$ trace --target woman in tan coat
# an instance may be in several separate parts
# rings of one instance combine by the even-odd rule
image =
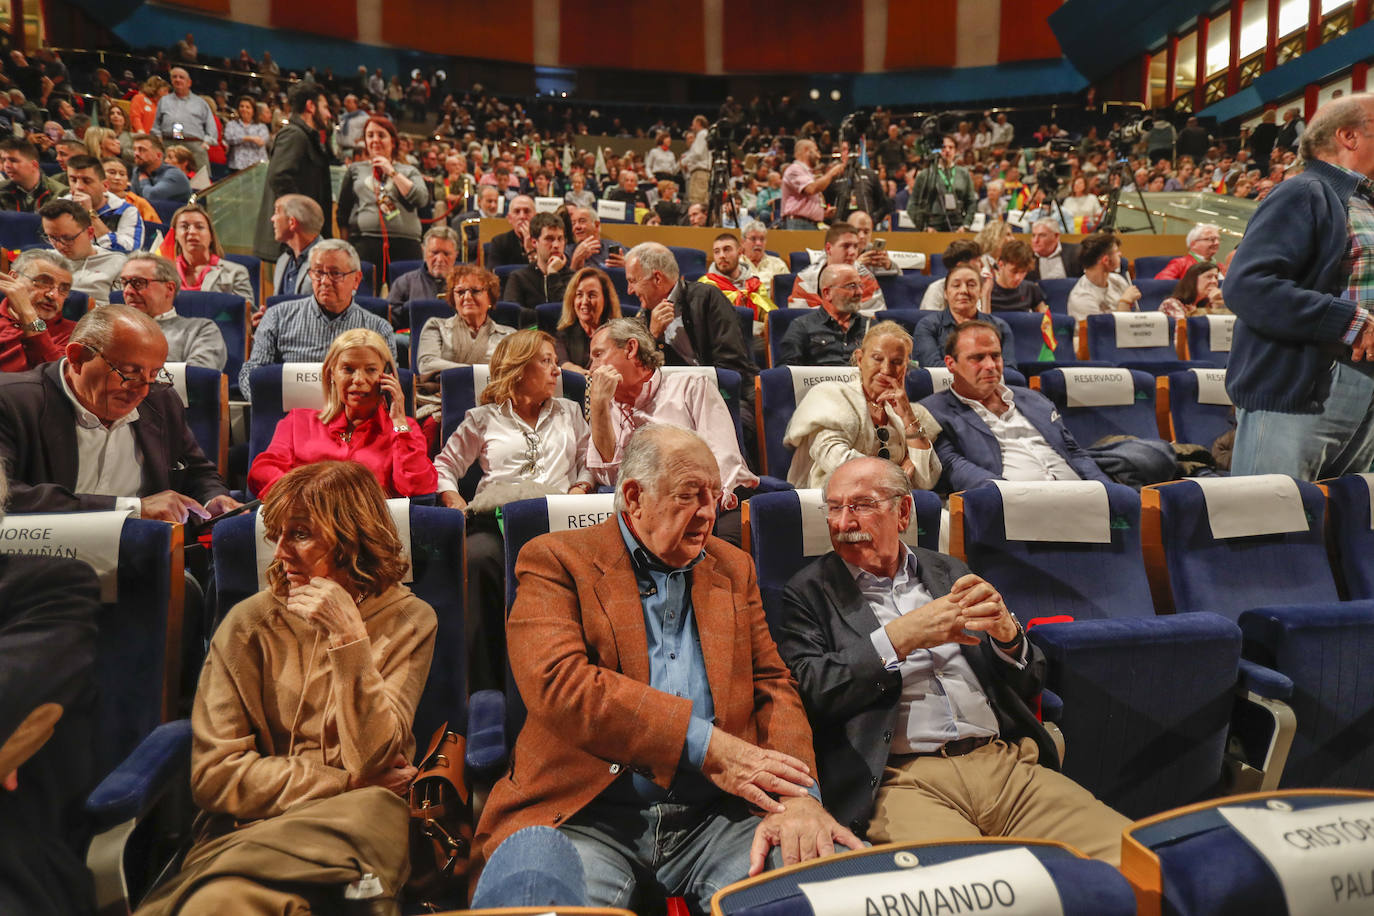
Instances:
[[[408,873],[408,807],[401,797],[414,775],[412,721],[429,669],[436,627],[435,611],[400,584],[407,564],[381,489],[372,473],[357,463],[326,461],[297,468],[275,482],[261,511],[267,541],[275,546],[265,590],[234,607],[216,630],[200,680],[193,713],[192,794],[201,811],[194,844],[179,875],[156,892],[140,913],[247,913],[338,910],[345,888],[370,873],[374,880],[362,882],[362,896],[378,898],[378,913],[400,912],[393,904]]]

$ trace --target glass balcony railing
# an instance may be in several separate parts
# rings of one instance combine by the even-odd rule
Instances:
[[[267,171],[266,163],[259,163],[249,168],[232,174],[197,195],[196,200],[210,211],[220,243],[227,253],[240,254],[252,254]],[[336,201],[344,170],[342,166],[332,166],[331,171],[333,193]]]

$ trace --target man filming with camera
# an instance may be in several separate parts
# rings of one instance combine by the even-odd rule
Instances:
[[[957,156],[957,142],[953,135],[943,135],[938,157],[925,169],[918,174],[911,192],[908,213],[915,229],[932,232],[943,231],[952,232],[967,229],[973,221],[978,197],[968,170],[955,164]]]

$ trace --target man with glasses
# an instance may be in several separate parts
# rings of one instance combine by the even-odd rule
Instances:
[[[822,492],[832,551],[794,575],[782,595],[777,635],[779,652],[793,673],[812,722],[822,797],[838,821],[875,843],[986,836],[1046,838],[1066,843],[1090,856],[1119,864],[1122,831],[1129,822],[1058,771],[1058,751],[1032,711],[1045,677],[1045,660],[992,586],[955,558],[903,543],[902,534],[912,522],[913,503],[905,474],[888,460],[856,457],[835,470]]]
[[[279,303],[267,309],[256,331],[250,356],[243,365],[239,378],[240,391],[251,401],[250,378],[252,370],[260,366],[290,362],[322,362],[334,338],[345,331],[363,327],[375,331],[388,341],[392,341],[392,329],[386,320],[365,310],[353,301],[361,279],[360,261],[355,249],[347,241],[328,239],[319,242],[311,249],[309,275],[314,289],[311,296]],[[395,360],[394,341],[391,356]]]
[[[1107,483],[1108,479],[1090,455],[1078,445],[1051,401],[1035,390],[1005,385],[1000,329],[981,319],[960,322],[946,338],[944,362],[952,374],[952,387],[921,401],[942,428],[934,447],[944,469],[939,486],[943,493],[964,490],[995,480],[1091,480]]]
[[[62,315],[63,303],[71,289],[70,262],[55,253],[31,249],[20,254],[11,264],[8,274],[0,274],[0,292],[5,296],[0,305],[0,372],[19,372],[59,359],[75,324]]]
[[[71,199],[51,201],[39,210],[44,242],[72,263],[72,288],[87,294],[96,305],[108,305],[111,288],[127,256],[122,253],[94,245],[94,231],[89,211]]]
[[[879,273],[886,276],[899,275],[900,271],[892,267],[871,266],[860,259],[865,234],[848,223],[836,223],[828,229],[825,238],[823,255],[797,274],[789,303],[797,303],[793,307],[816,307],[820,305],[818,289],[820,273],[828,266],[834,264],[850,265],[856,270],[861,286],[861,295],[858,301],[859,310],[868,317],[886,308],[885,299],[877,279]],[[872,229],[869,220],[869,235]]]
[[[167,341],[169,361],[223,370],[227,361],[227,347],[219,329],[211,319],[178,315],[174,308],[174,300],[178,287],[178,276],[175,264],[166,258],[149,252],[137,252],[129,256],[121,270],[118,284],[122,290],[125,303],[149,316],[157,323]]]
[[[192,517],[207,518],[240,505],[229,495],[212,462],[205,458],[187,424],[185,410],[164,367],[168,345],[154,320],[127,305],[113,305],[89,311],[76,325],[61,360],[30,371],[0,376],[0,457],[10,469],[12,492],[10,509],[15,512],[63,512],[120,509],[147,518],[182,523]]]
[[[794,319],[785,332],[781,346],[782,365],[790,366],[849,366],[869,327],[870,319],[859,314],[863,288],[858,271],[853,265],[835,262],[821,271],[818,281],[821,307]]]

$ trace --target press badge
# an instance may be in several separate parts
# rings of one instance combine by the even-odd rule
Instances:
[[[948,192],[944,193],[944,206],[946,210],[953,210],[957,209],[957,200],[955,194]]]

